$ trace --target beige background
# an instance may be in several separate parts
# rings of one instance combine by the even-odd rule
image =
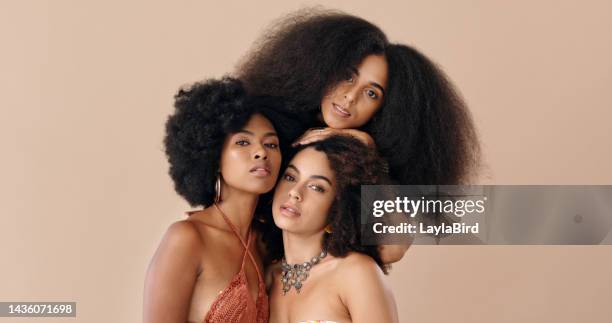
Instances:
[[[0,1],[0,108],[0,152],[0,301],[78,301],[78,322],[140,322],[144,270],[168,224],[183,217],[187,205],[173,191],[162,149],[163,123],[171,110],[172,96],[180,85],[229,72],[264,28],[274,19],[305,4],[314,3],[201,1]],[[343,9],[379,24],[392,40],[413,44],[441,65],[461,91],[473,113],[482,140],[487,168],[479,182],[501,184],[611,184],[612,178],[610,142],[612,45],[610,39],[612,3],[608,1],[425,1],[380,2],[366,1],[331,1],[325,6]],[[414,246],[388,277],[395,292],[402,322],[610,322],[612,315],[612,263],[610,246],[523,246],[454,247]],[[18,322],[67,322],[75,319],[22,319]],[[0,322],[13,322],[17,319],[0,318]]]

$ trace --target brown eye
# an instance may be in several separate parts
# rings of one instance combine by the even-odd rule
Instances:
[[[325,192],[325,189],[322,187],[318,185],[312,184],[308,186],[310,187],[310,188],[315,191],[321,193]]]
[[[237,145],[242,146],[246,146],[250,144],[251,143],[247,140],[239,140],[234,143]]]
[[[377,99],[378,98],[378,94],[374,91],[370,89],[367,89],[366,91],[366,95],[371,98],[373,99]]]
[[[284,175],[283,178],[285,181],[294,182],[295,180],[295,178],[291,175],[287,173],[287,174]]]

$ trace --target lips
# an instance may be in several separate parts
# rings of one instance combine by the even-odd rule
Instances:
[[[348,118],[352,115],[351,114],[348,109],[347,109],[342,106],[335,103],[332,103],[333,111],[338,115],[343,118]]]
[[[288,217],[299,217],[301,214],[297,207],[288,203],[285,203],[280,206],[280,213]]]
[[[269,166],[265,164],[260,164],[251,168],[249,172],[254,175],[258,177],[266,177],[270,175],[271,174],[271,170]]]

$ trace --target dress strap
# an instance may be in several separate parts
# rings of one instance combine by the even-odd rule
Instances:
[[[234,233],[239,239],[245,249],[245,253],[244,253],[242,261],[241,270],[245,269],[244,268],[246,256],[248,255],[256,270],[260,284],[260,285],[264,282],[263,277],[252,254],[249,249],[252,236],[252,228],[250,228],[248,234],[247,238],[247,242],[245,243],[234,224],[231,221],[220,208],[215,202],[214,204],[215,208],[219,211],[226,222],[230,227]]]

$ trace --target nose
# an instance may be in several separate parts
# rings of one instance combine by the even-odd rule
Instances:
[[[268,155],[266,150],[264,146],[263,148],[263,145],[258,145],[255,151],[253,156],[255,160],[260,160],[258,159],[266,160],[268,159]]]
[[[302,201],[302,197],[300,193],[297,188],[297,185],[293,187],[289,190],[289,195],[291,199],[295,199],[297,201]]]
[[[356,95],[356,91],[358,90],[358,86],[354,86],[348,89],[347,90],[344,95],[345,100],[350,104],[354,102]]]

